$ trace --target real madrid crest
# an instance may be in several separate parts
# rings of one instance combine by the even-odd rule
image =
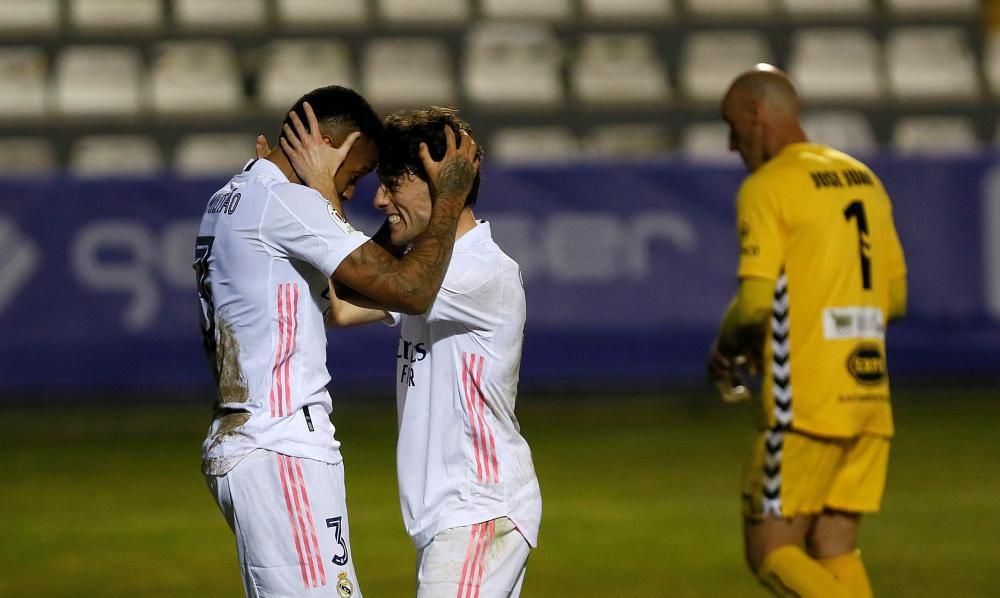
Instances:
[[[353,595],[354,589],[353,585],[346,572],[340,572],[338,576],[336,587],[338,593],[341,598],[349,598]]]
[[[330,215],[338,225],[342,229],[347,233],[351,233],[355,230],[347,221],[335,208],[331,202],[327,201],[327,208]]]

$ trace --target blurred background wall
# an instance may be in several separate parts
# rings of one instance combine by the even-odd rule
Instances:
[[[0,0],[0,396],[47,389],[53,392],[204,389],[211,383],[200,347],[191,259],[197,222],[209,196],[252,156],[254,135],[264,131],[274,142],[283,113],[304,91],[334,82],[360,90],[381,113],[431,104],[457,105],[487,147],[484,188],[477,215],[491,221],[498,241],[522,266],[530,306],[521,386],[530,389],[646,389],[701,382],[707,346],[735,284],[736,246],[733,205],[745,169],[727,149],[727,129],[718,117],[718,104],[732,76],[758,62],[771,62],[789,71],[805,99],[805,127],[812,138],[864,158],[882,178],[892,198],[910,269],[911,316],[890,333],[890,368],[898,379],[939,381],[1000,378],[1000,122],[996,110],[1000,89],[1000,3],[971,0],[177,0]],[[396,331],[382,327],[330,333],[330,366],[337,388],[390,393]],[[380,221],[369,205],[375,182],[369,179],[346,209],[358,227],[372,232]]]

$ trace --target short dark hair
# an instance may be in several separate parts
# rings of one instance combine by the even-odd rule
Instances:
[[[396,112],[386,117],[384,121],[383,140],[378,169],[380,181],[390,190],[394,189],[402,177],[409,174],[414,175],[428,183],[428,177],[419,154],[420,142],[426,143],[432,158],[439,161],[444,155],[447,147],[443,127],[447,125],[453,130],[460,142],[460,132],[473,133],[468,124],[457,116],[457,111],[450,108],[433,106],[424,109]],[[464,205],[470,207],[476,204],[480,182],[480,175],[478,171]],[[482,144],[477,147],[476,157],[481,159],[483,154]]]
[[[348,88],[336,85],[332,85],[312,90],[299,98],[289,111],[296,113],[304,125],[309,126],[303,106],[307,101],[311,106],[321,127],[329,134],[333,128],[344,127],[350,130],[357,130],[374,141],[377,146],[381,147],[383,126],[379,116],[365,99],[358,93]],[[290,116],[286,114],[283,124],[292,126]]]

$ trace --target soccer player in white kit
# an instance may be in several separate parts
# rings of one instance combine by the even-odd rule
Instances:
[[[456,224],[477,169],[475,141],[463,134],[459,143],[449,132],[447,153],[437,162],[422,151],[432,182],[434,205],[431,225],[415,241],[415,250],[400,258],[390,254],[348,225],[339,202],[351,198],[356,181],[374,168],[382,133],[381,121],[364,99],[349,89],[335,86],[316,89],[299,100],[286,120],[284,131],[303,130],[301,119],[308,118],[319,158],[311,175],[301,178],[287,141],[264,157],[251,162],[209,200],[198,232],[194,266],[197,276],[205,348],[218,382],[218,403],[203,449],[203,473],[234,535],[246,594],[253,597],[292,596],[361,597],[351,551],[342,460],[331,423],[324,320],[331,278],[407,313],[423,313],[429,306],[441,283],[453,248]],[[327,197],[301,184],[303,180],[330,190]]]
[[[359,306],[333,296],[332,321],[337,325],[353,325],[385,320],[401,323],[396,375],[399,428],[397,470],[404,523],[417,548],[417,598],[492,598],[520,596],[529,551],[536,545],[541,514],[541,496],[530,453],[514,413],[525,322],[525,299],[519,266],[494,243],[489,224],[473,215],[479,184],[478,174],[459,220],[456,245],[444,281],[430,309],[420,315],[401,315],[373,308],[361,298],[344,295]],[[385,120],[385,139],[379,165],[380,187],[374,204],[386,214],[391,242],[395,247],[408,247],[427,227],[432,211],[429,179],[417,149],[426,143],[432,156],[444,154],[446,147],[442,124],[461,132],[469,129],[450,109],[433,108],[393,115]]]

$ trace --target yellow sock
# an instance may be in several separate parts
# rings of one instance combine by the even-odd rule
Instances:
[[[785,545],[768,553],[758,572],[758,576],[762,583],[778,596],[784,598],[852,598],[843,584],[826,568],[807,554],[802,548],[792,545]]]
[[[837,577],[846,588],[851,598],[872,598],[873,594],[863,561],[861,559],[861,552],[857,549],[849,553],[836,557],[819,561],[822,565]]]

